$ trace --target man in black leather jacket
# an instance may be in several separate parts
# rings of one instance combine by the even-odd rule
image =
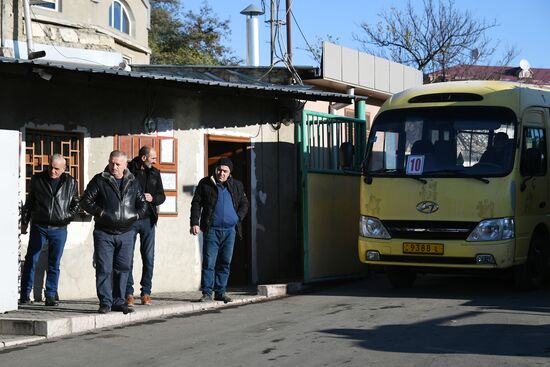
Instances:
[[[33,286],[35,266],[39,259],[42,248],[47,241],[49,245],[48,250],[48,266],[45,293],[45,306],[58,306],[56,298],[60,271],[59,267],[67,236],[67,226],[78,210],[78,201],[77,182],[73,177],[64,172],[66,167],[66,160],[59,154],[54,154],[50,158],[48,171],[37,173],[31,178],[30,190],[22,214],[21,230],[24,235],[27,231],[29,220],[32,224],[31,227],[27,252],[23,268],[21,281],[20,304],[30,304],[30,293]]]
[[[230,174],[233,169],[233,163],[229,158],[221,157],[216,164],[214,175],[200,180],[191,203],[190,233],[196,235],[203,230],[203,256],[201,276],[201,286],[202,296],[200,302],[210,301],[214,291],[214,299],[227,303],[233,300],[225,294],[230,268],[236,232],[241,236],[241,223],[247,213],[249,204],[241,182],[233,178]]]
[[[145,216],[134,223],[134,228],[140,239],[140,252],[142,261],[141,286],[140,299],[142,305],[152,305],[151,294],[154,264],[155,242],[155,226],[158,219],[158,214],[157,207],[165,201],[165,196],[160,171],[153,166],[157,160],[157,153],[155,149],[145,144],[139,151],[139,155],[132,160],[129,165],[129,169],[139,182],[147,202],[147,211]],[[133,261],[132,261],[126,289],[126,302],[130,307],[134,305]]]
[[[127,168],[127,157],[125,153],[115,150],[110,154],[108,167],[105,171],[94,176],[88,184],[81,201],[83,208],[94,216],[95,226],[93,234],[94,240],[94,257],[96,272],[96,288],[100,304],[99,313],[107,313],[111,311],[121,311],[125,314],[134,311],[124,302],[125,291],[133,255],[132,251],[135,237],[133,226],[134,222],[146,214],[146,201],[138,182]]]

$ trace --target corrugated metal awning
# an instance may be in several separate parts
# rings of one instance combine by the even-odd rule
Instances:
[[[26,66],[34,68],[41,68],[49,70],[54,73],[57,70],[68,72],[109,75],[119,78],[123,80],[127,78],[134,79],[145,79],[153,81],[166,82],[171,82],[175,83],[183,88],[187,86],[201,87],[215,89],[235,90],[241,93],[246,92],[250,92],[255,96],[269,98],[275,98],[282,97],[313,101],[317,100],[322,101],[351,103],[355,98],[346,94],[329,92],[313,89],[309,86],[302,86],[284,85],[261,83],[239,83],[215,80],[207,76],[203,79],[199,78],[200,74],[196,73],[194,77],[186,77],[169,75],[147,72],[127,71],[114,68],[97,67],[79,64],[50,62],[41,60],[26,60],[0,57],[0,67],[21,66]]]

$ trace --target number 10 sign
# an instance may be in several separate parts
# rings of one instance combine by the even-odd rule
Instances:
[[[424,160],[425,156],[423,155],[410,155],[407,157],[407,161],[406,174],[409,175],[421,175],[423,172],[424,164]]]

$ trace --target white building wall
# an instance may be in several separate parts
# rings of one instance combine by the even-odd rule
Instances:
[[[18,131],[0,130],[0,143],[4,157],[2,180],[0,180],[0,192],[8,194],[3,196],[2,207],[0,214],[0,229],[2,236],[2,242],[0,246],[0,313],[15,310],[17,309],[18,294],[18,249],[19,245],[18,232],[19,200],[17,195],[10,194],[8,193],[19,192],[19,161],[15,158],[19,155],[20,143],[20,135]]]
[[[282,126],[277,137],[277,132],[268,125],[253,125],[241,128],[177,130],[173,134],[178,140],[178,197],[177,201],[178,215],[174,217],[160,217],[156,230],[155,266],[153,281],[153,293],[198,290],[200,286],[202,235],[192,236],[189,232],[189,219],[192,193],[182,191],[183,186],[195,186],[201,178],[207,175],[204,171],[205,159],[204,143],[206,134],[236,136],[250,138],[252,146],[256,143],[264,143],[282,141],[293,142],[293,126]],[[94,224],[93,220],[89,222],[74,221],[68,227],[68,236],[61,264],[61,272],[58,292],[61,300],[70,299],[96,298],[95,271],[93,265],[93,230]],[[84,158],[85,172],[84,179],[86,183],[96,174],[104,170],[108,162],[108,155],[113,150],[114,142],[113,137],[89,137],[85,129],[79,128],[84,134]],[[255,198],[261,194],[263,202],[274,199],[263,193],[256,192],[256,163],[252,152],[250,211],[248,215],[252,216],[252,228],[256,228],[257,205],[261,205]],[[139,294],[142,265],[138,245],[134,255],[134,283],[135,293]],[[252,278],[257,280],[257,265],[255,261],[258,247],[254,229],[251,234],[252,248]],[[25,127],[37,129],[61,130],[60,126],[49,124],[40,125],[29,123]],[[28,236],[22,236],[22,255],[26,253],[28,242]],[[30,297],[43,297],[43,290],[35,288]],[[24,192],[20,198],[24,201]]]

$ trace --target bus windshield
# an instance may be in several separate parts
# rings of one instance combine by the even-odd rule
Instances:
[[[438,107],[436,108],[418,108],[391,110],[385,111],[376,118],[369,136],[367,150],[363,167],[365,175],[378,176],[431,176],[458,177],[466,175],[480,177],[494,177],[507,175],[512,170],[516,142],[516,116],[510,109],[499,107]]]

